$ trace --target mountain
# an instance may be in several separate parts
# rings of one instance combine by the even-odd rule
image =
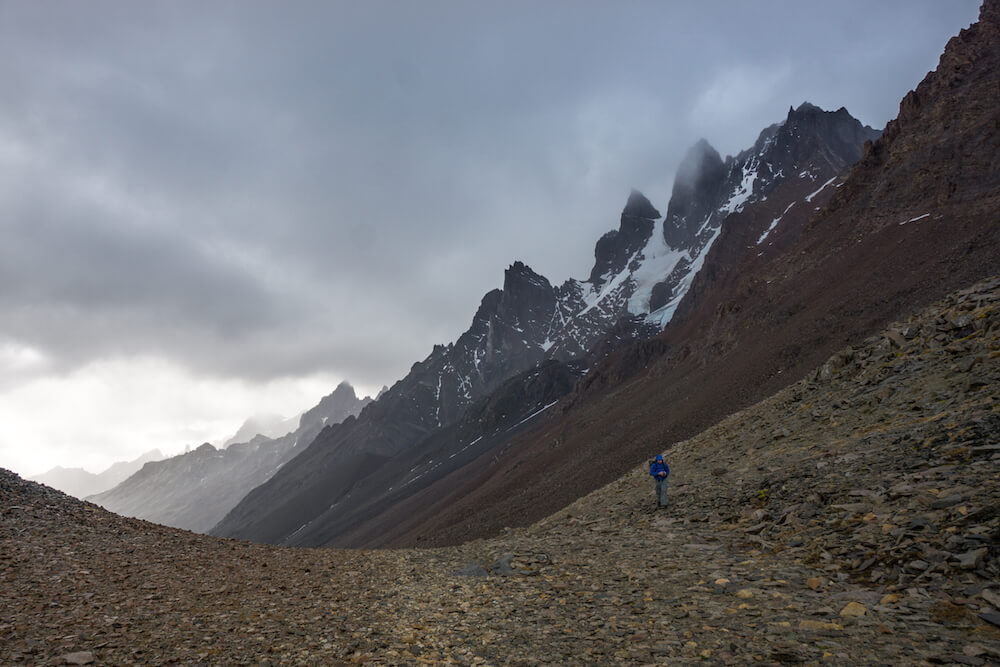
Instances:
[[[44,484],[60,490],[74,497],[81,498],[102,492],[112,488],[126,479],[144,466],[147,462],[160,460],[164,457],[159,450],[154,449],[131,461],[114,463],[101,473],[95,474],[80,468],[65,468],[58,466],[53,468],[45,473],[29,478],[33,481]]]
[[[987,665],[1000,660],[1000,553],[1000,479],[997,475],[1000,385],[1000,278],[961,290],[922,312],[911,313],[867,340],[840,350],[801,381],[692,437],[669,445],[670,508],[655,512],[647,464],[634,460],[620,477],[530,526],[449,548],[390,550],[289,549],[198,535],[115,515],[0,469],[0,664],[103,664],[422,664],[527,664],[826,664]]]
[[[234,435],[216,445],[222,449],[236,443],[249,442],[258,436],[270,439],[274,439],[294,431],[299,425],[300,417],[287,418],[274,414],[262,414],[250,417],[242,424]]]
[[[829,113],[805,101],[796,109],[790,107],[785,121],[763,129],[753,147],[725,160],[703,139],[688,151],[678,171],[663,228],[663,238],[658,255],[670,258],[665,280],[654,283],[647,294],[640,292],[639,299],[645,299],[652,318],[665,325],[682,299],[704,260],[705,254],[719,234],[723,222],[730,214],[742,212],[746,207],[772,200],[772,209],[776,203],[790,207],[802,197],[814,197],[860,158],[865,142],[878,138],[880,132],[860,123],[843,108]],[[653,275],[665,273],[658,266]],[[801,191],[789,194],[789,188]],[[806,188],[812,195],[800,192]]]
[[[359,399],[351,386],[346,381],[299,418],[298,428],[284,436],[272,439],[258,434],[248,442],[233,444],[222,450],[206,443],[191,451],[146,466],[110,490],[92,496],[86,499],[124,516],[138,517],[166,525],[201,532],[209,531],[250,490],[264,482],[315,438],[328,424],[336,424],[358,413],[370,402],[371,398]]]
[[[685,158],[665,222],[652,202],[633,189],[621,213],[618,227],[596,241],[594,265],[587,280],[570,279],[557,287],[519,261],[505,271],[503,287],[485,294],[468,330],[452,344],[436,346],[428,358],[412,367],[410,373],[355,419],[326,432],[261,487],[253,490],[211,533],[290,545],[354,545],[351,535],[376,535],[373,521],[399,521],[375,518],[406,498],[417,497],[426,487],[479,456],[490,455],[569,392],[588,367],[621,346],[658,334],[687,289],[726,216],[756,206],[787,207],[792,197],[829,197],[824,186],[861,155],[864,142],[880,134],[851,117],[844,109],[829,113],[804,103],[783,121],[766,129],[752,149],[723,161],[705,141],[699,142]],[[546,392],[516,392],[511,387],[540,381]],[[651,311],[654,292],[665,295],[669,302]],[[502,388],[509,398],[498,402],[493,394]],[[492,412],[499,403],[506,407],[501,415]]]
[[[996,274],[1000,261],[997,215],[1000,191],[1000,4],[990,1],[983,6],[979,22],[949,41],[936,69],[902,100],[899,113],[879,139],[864,144],[861,158],[841,182],[794,178],[778,184],[764,200],[729,213],[669,324],[654,338],[620,345],[592,367],[567,396],[497,450],[447,475],[426,489],[421,500],[382,517],[380,538],[363,543],[378,546],[442,545],[501,533],[504,527],[527,525],[625,473],[639,461],[788,386],[831,358],[837,350],[861,342],[893,321],[926,306],[949,292]],[[772,433],[755,433],[765,443]]]

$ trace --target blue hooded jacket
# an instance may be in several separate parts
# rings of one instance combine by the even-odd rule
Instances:
[[[657,455],[655,459],[650,466],[650,475],[659,480],[659,472],[665,472],[668,477],[670,472],[670,471],[668,466],[661,455]]]

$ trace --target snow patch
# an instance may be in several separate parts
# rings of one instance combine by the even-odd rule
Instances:
[[[759,238],[757,244],[759,246],[775,228],[780,221],[788,211],[796,202],[792,202],[792,203],[788,205],[781,215],[773,220],[768,228]]]
[[[449,456],[449,459],[453,459],[460,454],[464,452],[477,443],[484,437],[480,435],[480,436],[457,451]]]
[[[653,286],[668,276],[677,264],[686,255],[685,251],[673,249],[665,242],[662,227],[665,222],[661,221],[654,227],[654,231],[642,252],[643,259],[641,264],[632,275],[635,286],[634,290],[627,304],[627,311],[634,315],[638,315],[648,313]]]
[[[660,308],[648,314],[644,321],[650,324],[655,324],[662,329],[671,320],[678,305],[690,287],[695,277],[702,267],[708,253],[721,231],[721,225],[715,229],[712,236],[703,247],[701,252],[692,258],[692,263],[684,278],[680,281],[675,289],[673,298]]]
[[[930,213],[926,213],[919,216],[914,217],[910,219],[899,223],[900,226],[926,218],[930,216]]]
[[[558,402],[558,400],[552,402],[548,404],[543,407],[522,420],[513,426],[505,430],[509,431],[519,426],[522,425],[548,409],[554,405]]]
[[[584,302],[587,306],[576,315],[582,316],[591,310],[623,284],[630,278],[631,273],[629,268],[641,251],[639,251],[629,258],[622,271],[615,275],[613,279],[605,283],[601,290],[595,292],[592,285],[590,291],[583,296]]]
[[[809,195],[805,197],[805,202],[811,202],[813,198],[817,195],[835,180],[836,180],[837,176],[835,176],[826,182],[818,189]]]
[[[753,186],[757,176],[757,159],[755,158],[747,162],[743,169],[742,180],[730,198],[720,209],[724,217],[736,211],[741,210],[743,206],[751,196],[753,192]]]

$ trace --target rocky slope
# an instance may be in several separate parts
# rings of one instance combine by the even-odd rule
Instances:
[[[296,429],[282,437],[270,438],[259,435],[247,442],[230,445],[223,450],[206,443],[189,452],[147,465],[111,489],[86,499],[124,516],[142,518],[169,526],[202,532],[207,532],[252,489],[269,479],[280,467],[300,452],[329,424],[336,424],[360,412],[372,399],[359,397],[348,383],[341,383],[332,393],[322,399],[319,404],[302,415]]]
[[[650,664],[991,664],[1000,659],[1000,439],[1000,278],[968,288],[825,361],[807,378],[665,451],[672,468],[670,508],[654,511],[652,485],[643,462],[622,477],[530,527],[457,547],[373,552],[278,548],[199,535],[117,516],[0,470],[0,662],[7,664],[117,664],[178,662],[221,664]]]
[[[131,461],[125,462],[116,462],[100,473],[95,474],[81,468],[63,468],[58,466],[40,475],[30,478],[31,480],[55,488],[80,499],[111,489],[142,468],[147,462],[160,460],[164,457],[160,451],[154,449]]]
[[[427,489],[411,523],[385,522],[388,545],[445,544],[495,534],[505,526],[527,525],[624,473],[638,459],[673,441],[687,438],[801,378],[836,350],[864,339],[893,320],[923,307],[953,290],[995,273],[1000,263],[1000,236],[996,231],[996,200],[1000,191],[1000,176],[993,164],[1000,135],[1000,106],[974,101],[995,99],[1000,89],[1000,52],[995,1],[984,4],[980,22],[950,41],[938,67],[920,85],[921,105],[904,104],[891,132],[871,144],[845,180],[781,195],[794,206],[774,207],[779,191],[805,187],[805,179],[784,182],[765,200],[726,217],[697,277],[665,330],[656,338],[620,347],[594,366],[569,395],[543,414],[530,429],[508,440],[492,459],[477,461]]]
[[[619,346],[653,336],[668,321],[725,219],[729,214],[790,207],[796,198],[823,201],[833,192],[823,187],[860,156],[864,141],[879,134],[861,124],[844,110],[829,113],[807,104],[789,111],[786,120],[765,130],[754,147],[725,162],[703,141],[686,158],[664,223],[650,200],[633,190],[621,214],[619,228],[604,235],[595,246],[595,264],[587,281],[569,280],[557,287],[519,261],[506,270],[503,289],[490,292],[483,299],[469,329],[453,344],[438,347],[357,420],[322,435],[317,442],[244,500],[212,530],[212,534],[294,545],[353,544],[343,532],[350,525],[354,533],[376,534],[378,528],[358,526],[362,514],[370,521],[378,511],[400,501],[403,487],[408,499],[479,455],[504,447],[513,433],[455,427],[467,412],[477,412],[506,381],[530,378],[536,365],[546,360],[565,363],[584,358],[593,364]],[[511,406],[503,417],[512,424],[523,424],[570,391],[569,385],[559,394],[549,394],[544,405],[531,400]],[[650,313],[654,290],[670,302]]]

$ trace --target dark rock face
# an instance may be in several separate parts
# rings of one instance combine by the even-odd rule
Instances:
[[[798,109],[790,108],[785,122],[775,136],[773,149],[769,157],[773,157],[777,160],[770,165],[772,173],[785,172],[789,174],[806,162],[825,163],[836,173],[860,160],[865,141],[873,141],[881,135],[880,131],[864,126],[850,115],[844,106],[832,112],[825,111],[805,101]]]
[[[623,210],[619,229],[610,231],[600,238],[595,247],[595,263],[588,281],[594,286],[599,288],[615,275],[623,271],[635,257],[646,245],[653,231],[655,221],[661,218],[660,214],[646,197],[638,191],[633,189]]]
[[[638,218],[652,220],[658,219],[662,216],[649,200],[640,192],[633,188],[631,191],[621,215],[624,218]]]
[[[889,122],[881,139],[867,147],[854,179],[837,193],[836,204],[854,210],[871,209],[874,216],[880,208],[884,213],[873,218],[879,227],[886,227],[929,212],[956,211],[963,214],[986,215],[997,209],[998,201],[995,185],[1000,179],[1000,138],[997,128],[1000,93],[996,73],[1000,64],[1000,7],[992,0],[982,4],[979,21],[950,40],[935,70],[902,99],[897,118]],[[912,208],[913,198],[917,192],[924,194],[920,207]],[[913,215],[897,220],[898,213],[909,208]]]
[[[359,399],[353,387],[348,382],[342,382],[328,395],[323,397],[317,405],[303,413],[300,419],[299,428],[321,428],[327,424],[333,424],[341,422],[351,416],[355,416],[366,406],[371,402],[370,398]]]
[[[582,364],[565,364],[555,361],[547,361],[506,381],[487,396],[472,404],[458,421],[436,430],[414,446],[404,448],[396,455],[365,471],[335,503],[319,506],[320,514],[307,525],[282,540],[283,544],[295,546],[301,545],[346,546],[384,544],[407,526],[416,524],[434,512],[435,494],[428,490],[454,472],[488,456],[513,435],[530,428],[561,398],[568,394],[586,369]]]
[[[689,247],[693,237],[718,206],[727,174],[727,168],[719,154],[705,139],[701,139],[687,152],[677,172],[664,224],[664,238],[669,247],[676,248]]]
[[[331,394],[323,398],[318,405],[303,414],[296,430],[279,438],[255,437],[248,442],[231,445],[225,449],[217,449],[207,442],[191,452],[150,463],[108,491],[89,497],[91,501],[119,514],[146,519],[170,526],[206,533],[252,489],[269,479],[277,469],[304,449],[327,424],[334,424],[360,412],[372,399],[359,399],[349,384],[341,383]]]

